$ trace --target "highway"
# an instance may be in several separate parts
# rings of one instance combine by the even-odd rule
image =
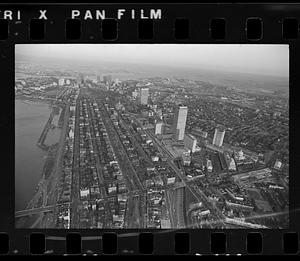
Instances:
[[[185,193],[184,188],[179,188],[174,191],[175,195],[175,201],[176,205],[175,206],[177,221],[177,227],[180,228],[184,228],[185,226],[185,211],[184,204],[185,206],[184,197],[185,199],[184,194]]]
[[[171,157],[169,152],[164,148],[160,142],[155,136],[155,135],[148,130],[144,130],[153,140],[162,154],[163,155],[167,155],[167,161],[169,165],[185,185],[191,192],[193,195],[198,201],[198,202],[202,202],[205,207],[210,210],[213,215],[214,213],[215,217],[217,217],[221,224],[225,227],[225,223],[222,221],[226,218],[225,217],[219,209],[215,206],[210,203],[209,200],[203,192],[199,189],[196,190],[195,188],[191,187],[191,185],[185,181],[185,177],[183,172],[177,168],[177,167],[173,161],[173,158]]]
[[[31,209],[27,209],[15,212],[15,217],[17,218],[26,216],[31,215],[38,214],[42,213],[51,212],[54,210],[54,207],[60,206],[62,205],[69,204],[71,203],[62,203],[64,204],[60,204],[53,206],[48,206],[37,208]]]
[[[17,218],[26,216],[31,215],[38,214],[42,213],[49,212],[53,211],[54,206],[48,206],[46,207],[37,208],[33,209],[29,209],[18,211],[15,212],[15,217]]]
[[[175,189],[176,188],[168,189],[166,191],[166,203],[168,207],[169,211],[169,216],[171,223],[171,227],[174,228],[184,228],[186,227],[185,220],[185,210],[184,203],[185,205],[184,198],[184,187],[182,187]]]
[[[165,200],[167,208],[169,211],[169,217],[171,225],[171,228],[176,228],[176,222],[175,213],[175,209],[173,207],[172,192],[170,189],[169,190],[165,190]]]
[[[54,116],[54,111],[52,108],[52,110],[49,117],[47,122],[46,123],[42,132],[38,140],[37,145],[43,148],[45,146],[44,143],[44,142],[46,139],[48,132],[50,129]]]
[[[68,121],[70,116],[69,109],[69,103],[68,103],[64,112],[64,118],[63,125],[61,129],[61,134],[59,142],[59,145],[56,153],[55,164],[53,168],[52,176],[51,189],[50,188],[51,194],[43,199],[43,203],[44,207],[47,204],[51,205],[55,205],[56,204],[57,196],[55,193],[57,184],[57,182],[62,173],[63,163],[64,144],[67,133],[68,127]]]

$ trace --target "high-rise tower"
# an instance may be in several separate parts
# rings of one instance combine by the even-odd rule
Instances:
[[[187,106],[184,106],[180,105],[176,108],[173,121],[173,134],[175,139],[179,141],[184,139],[185,129],[187,116],[188,110]]]
[[[148,103],[149,92],[149,88],[141,88],[140,91],[140,104],[145,105],[149,104]]]
[[[225,134],[225,130],[223,130],[216,128],[215,131],[213,141],[213,145],[215,145],[221,147],[223,144],[223,142]]]

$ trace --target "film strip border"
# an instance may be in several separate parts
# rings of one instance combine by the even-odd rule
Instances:
[[[245,34],[247,39],[253,41],[260,41],[263,37],[263,19],[256,17],[247,18],[245,25]],[[211,40],[226,40],[226,18],[210,18],[209,33]],[[282,18],[282,39],[289,40],[294,40],[298,38],[299,26],[298,20],[295,18]],[[187,18],[177,18],[174,22],[172,30],[174,31],[174,40],[188,40],[190,37],[190,20]],[[29,23],[29,40],[45,40],[47,32],[46,27],[47,23],[43,20],[36,19],[32,19]],[[103,40],[107,40],[112,41],[117,40],[119,31],[118,28],[118,20],[114,19],[104,19],[102,22],[101,36]],[[80,19],[67,19],[65,25],[65,40],[80,40],[82,36],[82,23]],[[153,20],[139,20],[137,28],[137,38],[140,40],[154,40],[154,24]],[[9,24],[8,20],[0,19],[0,40],[6,40],[9,36]],[[90,37],[90,41],[94,39]]]
[[[99,42],[155,42],[159,43],[166,42],[201,42],[205,43],[218,42],[248,42],[261,43],[273,41],[281,43],[288,43],[299,39],[299,33],[300,5],[294,4],[289,5],[275,4],[246,4],[242,5],[236,4],[206,4],[199,5],[195,4],[183,5],[153,5],[146,4],[136,5],[130,4],[123,7],[116,7],[116,5],[103,5],[101,10],[110,11],[108,16],[103,19],[99,15],[100,10],[95,5],[87,6],[80,5],[73,7],[69,5],[30,6],[18,8],[14,6],[7,10],[0,12],[0,41],[10,40],[16,42],[22,41],[45,42]],[[134,20],[132,15],[125,14],[118,18],[120,10],[130,13],[134,10]],[[43,13],[46,9],[47,15]]]
[[[247,39],[251,41],[258,41],[262,39],[264,30],[263,19],[258,17],[246,18],[244,33]],[[226,40],[227,24],[225,18],[212,18],[209,23],[208,32],[211,40]],[[102,20],[101,26],[101,39],[108,41],[114,41],[118,39],[119,31],[118,20],[111,18]],[[190,19],[186,18],[176,18],[172,28],[174,40],[188,40],[191,36]],[[44,20],[36,19],[31,19],[29,23],[29,40],[46,40],[48,23]],[[65,23],[65,40],[81,40],[83,33],[83,22],[79,19],[67,19]],[[282,26],[282,39],[287,40],[295,40],[298,38],[299,30],[298,18],[283,18],[281,22]],[[137,26],[137,40],[154,40],[154,20],[139,20]],[[7,40],[9,37],[9,20],[0,19],[0,40]],[[93,36],[90,36],[89,40],[94,40]]]
[[[73,6],[67,5],[19,6],[4,7],[14,12],[21,10],[23,14],[22,19],[2,19],[0,14],[0,45],[6,46],[15,43],[42,43],[46,42],[65,43],[112,43],[116,42],[139,43],[278,43],[295,44],[299,42],[300,5],[261,4],[249,5],[217,5],[212,4],[204,5],[192,4],[188,5],[151,5],[151,9],[162,9],[162,19],[131,19],[126,17],[122,21],[115,18],[109,18],[102,20],[78,18],[70,19],[71,10],[76,8],[82,13],[86,10],[97,10],[95,5],[87,5]],[[168,231],[144,232],[117,233],[111,232],[107,233],[94,231],[71,232],[61,231],[57,233],[50,232],[45,234],[39,232],[15,230],[12,226],[13,233],[7,232],[11,227],[4,228],[6,224],[1,224],[0,235],[0,254],[92,254],[192,254],[196,255],[215,254],[298,254],[299,240],[297,228],[292,227],[290,232],[277,231],[273,230],[260,232],[254,231],[248,233],[242,230],[218,232],[197,230],[185,232]],[[47,20],[38,19],[40,9],[49,11]],[[106,4],[105,8],[115,13],[118,7]],[[150,9],[150,5],[140,5],[139,9],[143,9],[147,13]],[[123,5],[128,9],[136,9],[137,5]],[[292,203],[292,209],[297,209],[298,204]],[[0,5],[0,11],[4,6]]]
[[[19,238],[14,241],[5,233],[0,233],[0,255],[11,254],[52,255],[60,254],[75,255],[114,255],[119,254],[123,255],[140,254],[148,255],[157,254],[196,255],[241,255],[276,254],[295,255],[299,253],[299,243],[298,233],[294,232],[286,232],[274,237],[271,233],[252,232],[246,233],[242,231],[226,232],[207,232],[203,233],[198,231],[188,232],[178,232],[172,231],[169,233],[163,232],[153,233],[149,232],[122,234],[111,232],[102,233],[101,236],[82,236],[77,232],[72,232],[68,233],[64,236],[48,236],[39,232],[29,233],[28,236]]]

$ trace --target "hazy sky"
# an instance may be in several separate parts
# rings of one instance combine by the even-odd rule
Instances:
[[[16,60],[20,56],[43,57],[43,58],[50,57],[57,58],[59,64],[59,59],[79,61],[86,62],[90,61],[102,63],[107,61],[120,63],[125,65],[127,63],[174,66],[181,67],[202,68],[251,73],[255,73],[288,77],[289,73],[289,49],[288,45],[258,45],[254,44],[248,45],[230,44],[220,44],[216,45],[210,44],[18,44],[15,46]]]

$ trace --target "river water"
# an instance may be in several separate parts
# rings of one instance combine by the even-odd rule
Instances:
[[[15,210],[20,210],[25,209],[27,205],[34,195],[36,187],[42,176],[42,171],[46,158],[47,152],[41,149],[36,145],[38,140],[49,117],[51,110],[49,104],[43,102],[22,100],[16,100],[15,103]],[[60,129],[51,129],[48,134],[45,143],[47,146],[59,141]],[[57,122],[58,115],[54,118],[53,123]]]

